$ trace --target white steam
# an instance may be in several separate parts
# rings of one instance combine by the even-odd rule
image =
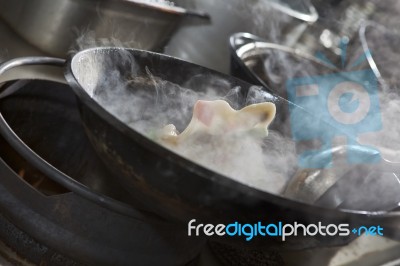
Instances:
[[[195,73],[187,80],[181,82],[181,86],[155,75],[149,66],[140,71],[132,55],[123,49],[118,52],[88,58],[81,58],[79,66],[81,70],[95,66],[99,69],[85,70],[88,74],[81,78],[80,82],[93,98],[98,102],[109,112],[133,129],[154,140],[157,132],[168,124],[174,124],[181,133],[187,126],[193,114],[193,107],[197,100],[212,100],[221,99],[227,101],[235,110],[253,103],[264,102],[270,96],[259,87],[251,87],[246,95],[242,95],[243,91],[238,87],[232,87],[228,81],[210,74]],[[292,174],[295,163],[295,150],[294,143],[274,130],[270,130],[268,137],[262,140],[245,135],[229,137],[225,136],[216,136],[203,141],[196,139],[178,147],[175,152],[207,168],[255,188],[275,193],[281,192],[288,178]]]
[[[400,188],[398,176],[398,172],[387,173],[379,170],[379,164],[366,166],[377,169],[368,171],[362,167],[350,173],[354,166],[348,163],[346,153],[336,154],[340,160],[333,159],[332,169],[322,170],[317,169],[299,171],[292,181],[291,189],[295,188],[295,192],[291,191],[287,195],[293,198],[326,206],[363,210],[389,210],[395,208],[400,201]],[[394,162],[400,162],[400,94],[399,90],[400,86],[400,53],[398,49],[400,42],[400,35],[397,31],[382,26],[366,28],[366,40],[370,52],[382,78],[378,76],[376,88],[379,100],[379,109],[373,114],[382,118],[382,129],[374,132],[361,133],[356,137],[360,144],[375,148],[379,151],[382,158]],[[282,96],[286,98],[286,81],[296,78],[316,77],[319,86],[324,87],[324,79],[319,76],[327,74],[335,74],[367,69],[371,67],[366,60],[357,65],[354,65],[363,54],[368,52],[356,35],[357,40],[351,40],[347,55],[346,65],[341,69],[341,58],[334,62],[336,69],[316,63],[304,57],[281,51],[268,49],[260,51],[258,67],[258,72],[270,86]],[[331,154],[338,145],[349,144],[344,134],[334,139]],[[320,144],[307,143],[306,148],[316,147]],[[315,116],[319,116],[317,106],[314,112]],[[329,76],[326,81],[331,87]],[[299,145],[296,152],[300,152]]]
[[[109,61],[103,59],[94,63],[92,58],[85,58],[80,66],[89,74],[80,81],[97,101],[119,119],[141,133],[151,138],[156,131],[168,124],[173,123],[181,131],[186,127],[190,120],[195,102],[200,99],[205,100],[225,99],[236,109],[248,104],[265,101],[269,97],[257,87],[253,87],[246,96],[245,103],[238,104],[243,95],[240,95],[240,88],[233,88],[225,80],[196,73],[180,86],[157,75],[150,69],[140,73],[134,59],[130,53],[122,51],[113,60]],[[301,145],[296,146],[289,136],[290,124],[286,113],[283,120],[275,120],[267,138],[261,144],[250,139],[242,139],[240,145],[231,139],[212,139],[205,145],[194,144],[178,151],[181,155],[192,159],[206,167],[253,187],[272,192],[279,193],[286,182],[292,177],[294,168],[297,163],[296,151],[300,152]],[[400,76],[398,42],[395,35],[382,35],[382,31],[370,32],[369,47],[387,85],[379,88],[380,109],[383,126],[383,131],[359,135],[359,143],[380,148],[383,158],[399,161],[400,149],[400,102],[398,77]],[[342,170],[350,167],[341,160],[334,160],[333,173],[340,182],[335,186],[336,192],[328,191],[337,201],[324,201],[325,206],[380,210],[396,205],[400,201],[397,175],[373,172],[366,174],[362,171],[348,176]],[[271,50],[266,53],[257,67],[257,71],[278,94],[286,98],[286,81],[298,77],[316,76],[340,71],[340,57],[336,63],[337,69],[324,66],[307,59],[280,51]],[[272,42],[282,43],[285,38],[282,27],[288,25],[288,18],[257,4],[252,5],[242,4],[246,14],[253,14],[254,32]],[[94,41],[96,37],[88,33],[80,41],[80,48],[99,46],[128,46],[115,40],[104,39]],[[360,44],[355,43],[348,53],[348,66],[355,62],[364,51]],[[225,158],[227,154],[231,155],[229,164],[214,164],[221,158]],[[315,180],[303,179],[324,185],[325,180],[317,179],[325,177],[317,175]],[[242,14],[241,9],[230,6],[230,11]],[[353,69],[364,69],[369,66],[364,62]],[[325,195],[319,194],[309,196],[316,200]],[[399,5],[394,0],[386,6]],[[212,60],[217,57],[203,57],[203,60]],[[388,20],[386,25],[392,25],[394,20]],[[380,20],[384,20],[390,16],[382,15]],[[122,66],[115,69],[115,62]],[[102,69],[90,69],[95,65]],[[203,38],[198,44],[209,39]],[[347,154],[340,154],[341,159]],[[321,191],[310,191],[315,194]],[[337,20],[335,24],[341,25]]]
[[[361,51],[371,55],[368,59],[377,76],[379,89],[379,94],[380,112],[382,120],[382,130],[377,132],[362,134],[359,139],[361,143],[377,147],[381,151],[383,158],[396,162],[400,162],[400,142],[399,138],[400,130],[400,95],[399,91],[400,87],[400,82],[399,78],[400,74],[400,53],[398,49],[400,42],[400,33],[397,29],[389,28],[381,24],[373,23],[366,23],[365,30],[360,32],[359,41],[354,44],[358,46],[357,52]],[[392,21],[389,18],[384,21],[390,25]]]

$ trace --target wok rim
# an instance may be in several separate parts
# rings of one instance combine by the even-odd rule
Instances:
[[[317,214],[325,219],[348,221],[357,221],[359,220],[367,222],[366,218],[378,218],[382,219],[389,218],[400,217],[400,211],[371,211],[340,209],[334,209],[308,204],[255,188],[213,171],[179,155],[160,145],[128,126],[109,112],[93,99],[79,83],[74,74],[72,69],[74,61],[84,54],[98,51],[123,50],[131,52],[135,57],[135,53],[144,53],[150,56],[164,57],[165,59],[176,60],[189,66],[197,67],[207,71],[206,72],[251,86],[252,84],[234,77],[219,72],[172,56],[144,50],[120,47],[96,47],[80,51],[68,57],[64,66],[64,76],[80,102],[93,111],[103,120],[121,133],[127,136],[141,146],[149,150],[153,153],[163,156],[168,160],[177,164],[183,165],[188,171],[196,173],[201,178],[205,178],[217,183],[219,185],[228,187],[260,201],[266,201],[284,208],[295,210],[301,210],[301,212],[310,214],[314,216]],[[280,97],[279,98],[284,101],[290,103],[290,102]]]

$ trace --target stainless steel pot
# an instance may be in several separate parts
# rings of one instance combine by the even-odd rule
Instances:
[[[229,73],[229,38],[231,34],[238,32],[250,32],[266,38],[268,41],[289,43],[296,42],[296,36],[306,29],[309,24],[315,22],[318,16],[313,6],[306,0],[299,1],[257,0],[250,0],[246,1],[238,0],[225,0],[221,1],[207,0],[181,0],[182,5],[190,7],[204,10],[210,14],[212,21],[212,26],[205,26],[193,24],[188,24],[180,28],[172,38],[165,50],[166,53],[200,65],[220,71],[220,72]]]
[[[208,17],[204,14],[191,12],[185,9],[167,4],[160,4],[161,1],[121,0],[33,0],[26,1],[22,0],[9,1],[5,0],[0,0],[0,16],[22,37],[35,46],[48,54],[64,57],[78,37],[89,35],[91,40],[112,39],[125,46],[153,50],[157,50],[164,46],[171,34],[177,27],[181,19],[188,14],[203,17]],[[102,44],[84,42],[84,48],[94,45],[98,46]]]
[[[335,66],[331,66],[317,58],[300,50],[275,43],[269,42],[259,37],[249,33],[236,33],[230,37],[231,61],[231,74],[242,79],[253,83],[262,85],[283,98],[287,98],[286,91],[286,81],[303,74],[312,75],[319,75],[331,73],[336,70]]]

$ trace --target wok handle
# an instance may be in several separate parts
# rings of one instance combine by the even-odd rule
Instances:
[[[26,160],[46,176],[64,187],[88,200],[106,208],[111,209],[123,215],[133,217],[139,217],[138,212],[126,204],[113,199],[93,191],[57,169],[37,154],[19,138],[8,124],[0,111],[0,133],[10,146],[14,149]],[[7,71],[16,67],[31,65],[49,65],[63,67],[66,61],[63,59],[48,57],[24,57],[10,60],[5,62],[0,65],[0,76],[4,74]],[[0,99],[10,95],[20,89],[23,86],[10,86],[0,94]]]
[[[65,63],[65,59],[56,58],[52,57],[22,57],[20,58],[16,58],[5,62],[0,65],[0,76],[9,70],[18,67],[22,66],[35,65],[44,65],[57,66],[62,67]],[[15,84],[8,87],[0,93],[0,99],[8,96],[14,93],[20,89],[25,83],[25,81],[17,81]]]

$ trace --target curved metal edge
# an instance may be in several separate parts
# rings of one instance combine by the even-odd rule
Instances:
[[[229,39],[229,43],[231,56],[231,75],[234,71],[233,66],[237,66],[244,71],[247,76],[251,78],[251,82],[263,86],[268,91],[277,94],[276,90],[270,88],[269,84],[268,84],[251,70],[251,69],[246,66],[244,62],[239,55],[238,50],[242,47],[248,45],[252,45],[258,41],[264,41],[259,37],[250,33],[244,32],[237,32],[239,33],[232,34]]]
[[[361,25],[359,31],[359,36],[360,40],[364,53],[371,68],[377,79],[384,85],[385,85],[385,81],[384,81],[382,76],[371,54],[368,43],[366,37],[366,31],[368,27],[377,27],[377,24],[370,22],[364,21]]]
[[[127,216],[136,218],[143,217],[139,212],[129,205],[116,200],[93,191],[89,188],[63,173],[43,159],[37,154],[19,138],[8,124],[2,114],[0,112],[0,133],[11,146],[25,159],[49,178],[73,192],[88,200],[98,204],[106,208],[113,210],[118,213]],[[63,67],[67,60],[50,57],[23,57],[10,60],[0,65],[0,75],[13,68],[26,65],[50,65]],[[16,89],[6,90],[0,94],[0,99],[8,96],[17,91],[21,86]]]
[[[308,7],[308,13],[298,11],[298,10],[293,9],[286,5],[271,1],[269,4],[274,8],[290,16],[295,18],[309,23],[313,23],[317,21],[319,17],[319,15],[317,11],[313,5],[309,4]]]
[[[400,32],[399,31],[395,29],[390,30],[383,25],[375,22],[373,21],[366,20],[361,23],[358,33],[361,44],[366,58],[370,66],[376,77],[381,84],[386,87],[388,86],[381,73],[378,66],[375,61],[371,52],[369,48],[367,37],[366,35],[368,28],[375,28],[379,30],[382,34],[386,34],[388,33],[393,35],[400,36]]]
[[[35,65],[42,65],[59,66],[61,67],[65,62],[65,60],[63,59],[51,57],[20,57],[22,58],[17,58],[4,62],[0,65],[0,75],[2,75],[7,71],[20,66]],[[5,89],[5,90],[0,93],[0,99],[4,98],[14,93],[20,89],[24,84],[24,82],[18,82],[18,83]],[[0,88],[3,84],[4,86],[4,83],[0,85]]]
[[[171,14],[173,15],[184,16],[195,17],[207,20],[211,19],[210,18],[209,14],[206,13],[202,11],[190,10],[187,9],[179,6],[174,5],[162,4],[155,1],[135,0],[125,0],[121,2],[127,2],[127,4],[136,5],[146,8],[153,9],[153,10]],[[113,0],[119,2],[122,0]],[[172,2],[173,4],[173,1],[165,1],[168,2]]]
[[[269,42],[257,36],[250,33],[242,32],[231,35],[230,39],[230,43],[234,53],[241,61],[241,55],[248,51],[252,49],[267,49],[276,50],[292,54],[292,55],[306,59],[318,64],[322,65],[333,70],[337,70],[337,68],[325,63],[314,56],[303,51],[298,49],[294,49],[290,47],[283,45],[275,43]]]
[[[253,34],[245,32],[239,32],[231,35],[229,39],[230,48],[231,52],[231,60],[235,60],[231,64],[231,68],[233,64],[238,65],[246,74],[252,81],[266,88],[266,90],[274,94],[276,97],[281,98],[281,96],[279,96],[279,92],[272,88],[268,81],[264,80],[245,64],[242,58],[243,54],[251,50],[260,49],[268,49],[280,51],[291,54],[295,56],[309,60],[315,63],[325,67],[333,70],[337,70],[337,68],[327,64],[315,57],[300,50],[291,48],[291,47],[269,42]],[[300,108],[299,105],[295,107]]]

